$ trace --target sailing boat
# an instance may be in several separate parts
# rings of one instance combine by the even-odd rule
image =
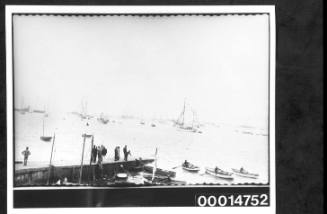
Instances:
[[[104,124],[107,124],[109,121],[109,119],[105,117],[103,113],[101,113],[100,117],[97,119],[98,121]]]
[[[52,137],[53,136],[45,136],[44,133],[44,119],[45,115],[44,114],[43,121],[42,136],[40,138],[42,141],[47,142],[51,141]]]
[[[199,126],[198,122],[197,121],[197,116],[195,111],[190,109],[191,108],[186,108],[186,103],[184,99],[184,102],[183,109],[178,118],[175,122],[175,126],[176,125],[180,128],[185,130],[189,130],[189,131],[201,133],[202,132],[198,130]]]

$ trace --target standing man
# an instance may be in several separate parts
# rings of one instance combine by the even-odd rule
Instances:
[[[103,159],[102,151],[103,147],[102,146],[98,146],[97,148],[98,160],[98,165],[99,173],[98,177],[101,178],[103,177],[103,167],[102,163]]]
[[[127,150],[127,145],[125,145],[123,149],[124,156],[124,160],[127,161],[128,159],[128,155],[130,155],[130,151]]]
[[[102,156],[106,156],[107,152],[106,146],[105,148],[102,144],[101,146]]]
[[[114,160],[117,161],[118,159],[118,150],[117,145],[114,150]]]
[[[115,161],[119,161],[120,159],[120,148],[118,145],[115,149]]]
[[[118,146],[117,149],[117,155],[118,153],[117,159],[120,160],[120,146]]]
[[[28,165],[27,164],[28,156],[32,154],[31,153],[29,150],[29,147],[26,147],[26,150],[23,151],[22,154],[24,157],[24,166]]]
[[[96,163],[97,155],[97,151],[98,153],[96,145],[93,145],[93,147],[91,153],[92,153],[91,160],[92,163]]]

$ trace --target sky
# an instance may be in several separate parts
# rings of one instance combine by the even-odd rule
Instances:
[[[50,112],[61,112],[82,111],[82,102],[87,102],[87,110],[90,114],[127,115],[149,118],[177,119],[182,110],[184,99],[189,108],[196,112],[199,121],[254,126],[264,128],[268,127],[268,109],[269,43],[268,15],[244,16],[233,16],[183,16],[161,17],[111,16],[91,17],[29,16],[14,16],[14,62],[15,108],[29,105],[33,108],[44,109]]]

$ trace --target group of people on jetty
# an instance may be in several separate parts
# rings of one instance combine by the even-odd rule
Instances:
[[[91,163],[97,163],[99,172],[99,174],[103,175],[102,174],[103,170],[103,166],[102,165],[104,157],[107,155],[107,149],[106,147],[102,145],[98,146],[94,145],[92,148],[91,153]],[[116,146],[114,150],[114,161],[119,161],[120,159],[120,146]],[[124,161],[128,161],[128,156],[132,154],[131,153],[130,150],[127,149],[127,145],[125,145],[123,149],[124,157]]]
[[[101,145],[99,146],[93,145],[91,152],[91,163],[97,163],[102,169],[102,163],[104,158],[107,154],[107,149],[105,146]],[[27,166],[27,162],[29,157],[31,154],[29,147],[26,147],[26,148],[22,153],[24,160],[23,164],[25,165],[23,166]],[[119,161],[120,159],[120,146],[116,146],[114,150],[114,159],[115,161]],[[127,149],[127,145],[123,146],[124,161],[128,161],[128,155],[129,157],[131,155],[131,151]]]
[[[107,155],[107,149],[106,147],[102,145],[98,146],[94,145],[91,151],[91,163],[97,163],[97,165],[95,173],[95,177],[98,179],[103,177],[103,165],[102,165],[104,157]],[[120,146],[116,146],[114,150],[114,161],[120,161]],[[132,154],[131,153],[130,150],[127,149],[127,145],[126,144],[123,148],[124,157],[124,161],[128,161],[128,156]],[[119,171],[124,171],[122,165],[120,165]]]

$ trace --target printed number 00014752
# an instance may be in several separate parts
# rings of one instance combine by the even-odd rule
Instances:
[[[255,194],[251,195],[221,195],[217,196],[211,195],[200,195],[196,197],[196,205],[201,207],[208,206],[212,207],[215,206],[222,206],[220,207],[227,206],[269,206],[268,199],[268,195],[266,194]]]

